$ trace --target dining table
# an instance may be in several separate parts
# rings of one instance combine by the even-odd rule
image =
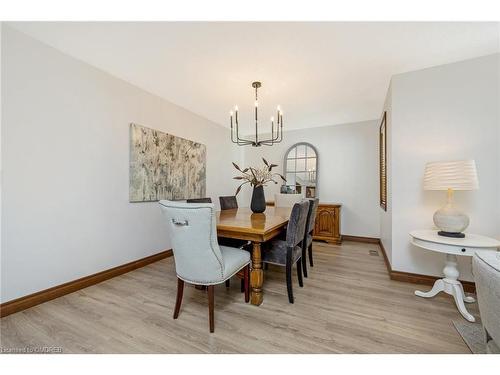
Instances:
[[[250,300],[251,304],[258,306],[262,304],[263,300],[263,284],[264,280],[262,258],[262,243],[270,240],[278,236],[288,224],[291,211],[291,207],[273,207],[267,206],[265,212],[261,213],[253,213],[250,208],[243,207],[239,208],[229,209],[217,212],[217,235],[221,237],[237,239],[250,241],[252,243],[251,258],[251,271],[250,276],[251,296]]]

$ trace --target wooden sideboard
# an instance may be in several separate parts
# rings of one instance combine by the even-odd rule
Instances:
[[[341,204],[335,203],[321,203],[320,201],[317,211],[313,236],[313,240],[322,240],[334,244],[341,244],[342,238],[340,232]],[[268,201],[265,205],[274,206],[274,202]]]

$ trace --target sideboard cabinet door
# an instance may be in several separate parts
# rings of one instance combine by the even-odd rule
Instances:
[[[316,240],[322,240],[326,241],[330,243],[339,244],[341,243],[340,226],[340,214],[341,204],[324,204],[320,203],[318,207],[315,224],[315,228],[313,234],[313,238]]]

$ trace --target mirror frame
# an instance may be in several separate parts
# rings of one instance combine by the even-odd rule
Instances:
[[[304,145],[313,149],[316,155],[316,176],[315,197],[313,198],[319,198],[319,183],[318,185],[319,177],[319,155],[318,151],[315,146],[307,142],[298,142],[289,147],[285,153],[283,161],[283,174],[286,179],[286,177],[288,156],[292,149],[293,149],[299,146]]]

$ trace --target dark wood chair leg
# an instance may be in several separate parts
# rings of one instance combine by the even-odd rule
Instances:
[[[311,267],[313,267],[313,261],[312,248],[312,244],[311,244],[308,249],[309,261]]]
[[[209,323],[210,333],[214,333],[214,285],[210,285],[209,287],[208,285],[208,295],[209,313]]]
[[[308,278],[307,265],[306,249],[304,246],[302,253],[301,260],[303,273],[304,277]]]
[[[300,258],[297,262],[297,273],[299,285],[301,287],[303,287],[302,268],[301,260]]]
[[[248,303],[250,299],[250,290],[249,279],[250,269],[250,265],[247,265],[244,269],[244,279],[242,280],[244,283],[245,302]]]
[[[241,279],[240,286],[240,292],[243,293],[245,292],[245,280],[243,279]]]
[[[228,289],[230,286],[230,279],[229,279],[225,281],[225,285]]]
[[[292,281],[292,269],[291,258],[289,262],[289,260],[287,260],[286,269],[286,276],[287,290],[289,302],[293,304],[294,302],[293,292]]]
[[[175,306],[173,318],[176,319],[178,318],[179,313],[182,301],[184,285],[184,281],[179,278],[178,277],[176,302]]]

